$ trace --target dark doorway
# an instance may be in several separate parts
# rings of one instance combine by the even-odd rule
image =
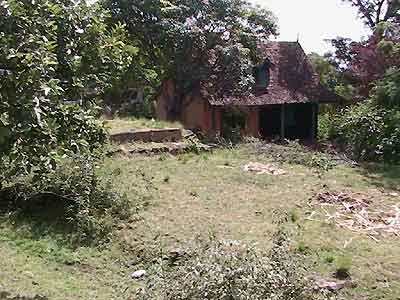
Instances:
[[[301,104],[294,104],[286,105],[285,110],[285,138],[290,139],[306,139],[311,138],[312,127],[313,117],[313,111],[311,103],[305,103]]]
[[[281,105],[270,105],[265,107],[260,110],[260,132],[263,138],[275,138],[280,136],[281,132]]]
[[[246,124],[246,114],[236,108],[227,108],[222,111],[222,137],[233,142],[237,142],[241,140],[242,132],[245,128]]]
[[[314,104],[310,103],[303,103],[299,104],[285,104],[283,109],[283,105],[269,105],[260,110],[260,131],[263,138],[268,139],[275,139],[281,136],[282,132],[284,133],[284,138],[291,139],[299,139],[303,140],[313,138],[314,136],[316,117],[314,114],[313,107]],[[282,125],[285,127],[282,129]],[[282,121],[282,116],[284,120]]]

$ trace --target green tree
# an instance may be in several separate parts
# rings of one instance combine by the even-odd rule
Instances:
[[[387,72],[384,78],[376,84],[374,91],[374,98],[377,103],[378,104],[383,107],[400,110],[400,68],[390,68]]]
[[[85,1],[78,2],[67,0],[40,0],[36,1],[24,0],[5,0],[0,3],[0,67],[4,71],[0,72],[0,168],[2,167],[0,182],[7,180],[14,174],[36,172],[48,172],[56,167],[58,156],[76,153],[89,153],[105,140],[105,133],[95,117],[96,110],[93,106],[115,82],[128,71],[133,62],[138,49],[129,43],[124,25],[118,24],[110,26],[105,23],[107,12],[99,5],[87,6]],[[77,100],[84,103],[85,109],[78,105],[66,105],[66,101]],[[8,168],[11,162],[19,168]]]
[[[345,74],[336,66],[329,61],[329,59],[316,53],[310,53],[308,57],[315,70],[319,76],[322,84],[329,89],[335,92],[349,102],[353,101],[355,94],[355,88],[351,84]]]
[[[252,65],[259,63],[257,52],[257,42],[277,33],[277,29],[275,19],[271,12],[261,8],[252,6],[244,0],[144,0],[140,1],[120,0],[104,0],[102,4],[109,8],[112,14],[112,22],[124,22],[133,38],[137,40],[148,61],[155,65],[160,79],[174,79],[181,99],[187,91],[206,82],[209,93],[216,96],[245,94],[250,92],[254,82],[252,74]]]

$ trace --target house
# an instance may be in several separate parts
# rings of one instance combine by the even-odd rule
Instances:
[[[200,130],[208,135],[223,134],[227,130],[234,128],[239,128],[242,134],[266,139],[278,136],[282,138],[297,139],[315,139],[317,132],[317,124],[319,105],[323,103],[333,103],[342,100],[339,96],[323,87],[320,82],[319,77],[313,69],[299,42],[268,42],[259,46],[265,58],[264,63],[255,68],[256,85],[252,95],[244,97],[229,97],[215,98],[208,95],[206,90],[199,88],[194,90],[181,101],[176,100],[174,81],[170,80],[165,81],[157,100],[156,112],[159,119],[168,120],[176,118],[187,128]]]

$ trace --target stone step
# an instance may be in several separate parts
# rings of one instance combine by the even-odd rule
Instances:
[[[181,142],[169,142],[161,143],[152,142],[148,143],[142,143],[126,144],[122,145],[116,150],[110,154],[123,154],[127,155],[132,154],[143,154],[148,155],[155,154],[168,153],[174,155],[191,152],[203,152],[210,151],[215,147],[201,143]]]
[[[143,129],[137,130],[131,129],[133,130],[117,133],[111,134],[109,139],[113,142],[120,144],[136,142],[177,142],[182,140],[182,132],[180,128],[164,128],[162,129]]]

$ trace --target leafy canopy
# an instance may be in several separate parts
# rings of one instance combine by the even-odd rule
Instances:
[[[57,157],[74,153],[90,152],[105,140],[105,135],[95,118],[92,104],[101,99],[104,94],[133,64],[138,48],[130,44],[124,25],[118,23],[110,26],[104,23],[108,13],[99,5],[87,6],[85,1],[79,2],[67,0],[40,0],[36,1],[24,0],[2,0],[0,4],[0,67],[0,142],[0,167],[6,169],[8,163],[15,162],[19,170],[7,168],[7,172],[1,172],[0,182],[17,173],[44,172],[54,169],[57,164]],[[85,109],[77,105],[66,105],[66,101],[79,101],[85,105]]]
[[[400,67],[400,24],[392,23],[380,23],[375,30],[373,34],[367,40],[359,42],[354,42],[349,39],[343,38],[338,38],[331,41],[335,49],[334,53],[328,56],[331,63],[343,74],[344,74],[357,89],[361,99],[364,99],[370,96],[376,83],[384,78],[390,69]]]
[[[308,57],[315,70],[319,76],[322,84],[327,88],[335,92],[342,97],[348,102],[352,101],[355,93],[355,89],[348,81],[346,77],[343,73],[338,70],[337,66],[328,59],[327,58],[316,53],[310,53]]]
[[[400,162],[400,114],[399,110],[400,106],[400,2],[396,0],[391,1],[387,0],[365,0],[349,1],[357,8],[364,21],[372,30],[371,36],[365,41],[355,42],[345,38],[338,38],[332,41],[336,50],[334,54],[329,56],[329,61],[343,78],[355,88],[356,92],[354,99],[360,102],[343,110],[323,124],[331,139],[335,139],[357,159],[368,160],[377,160]]]
[[[257,41],[268,38],[273,34],[277,34],[277,29],[274,16],[268,11],[259,7],[255,8],[243,0],[142,0],[138,1],[122,0],[104,0],[103,4],[111,10],[113,22],[118,21],[125,22],[130,33],[138,42],[141,49],[146,53],[146,57],[156,66],[161,78],[173,79],[182,93],[205,81],[209,83],[208,89],[211,93],[219,95],[232,93],[237,94],[248,93],[253,84],[252,66],[257,60]]]

